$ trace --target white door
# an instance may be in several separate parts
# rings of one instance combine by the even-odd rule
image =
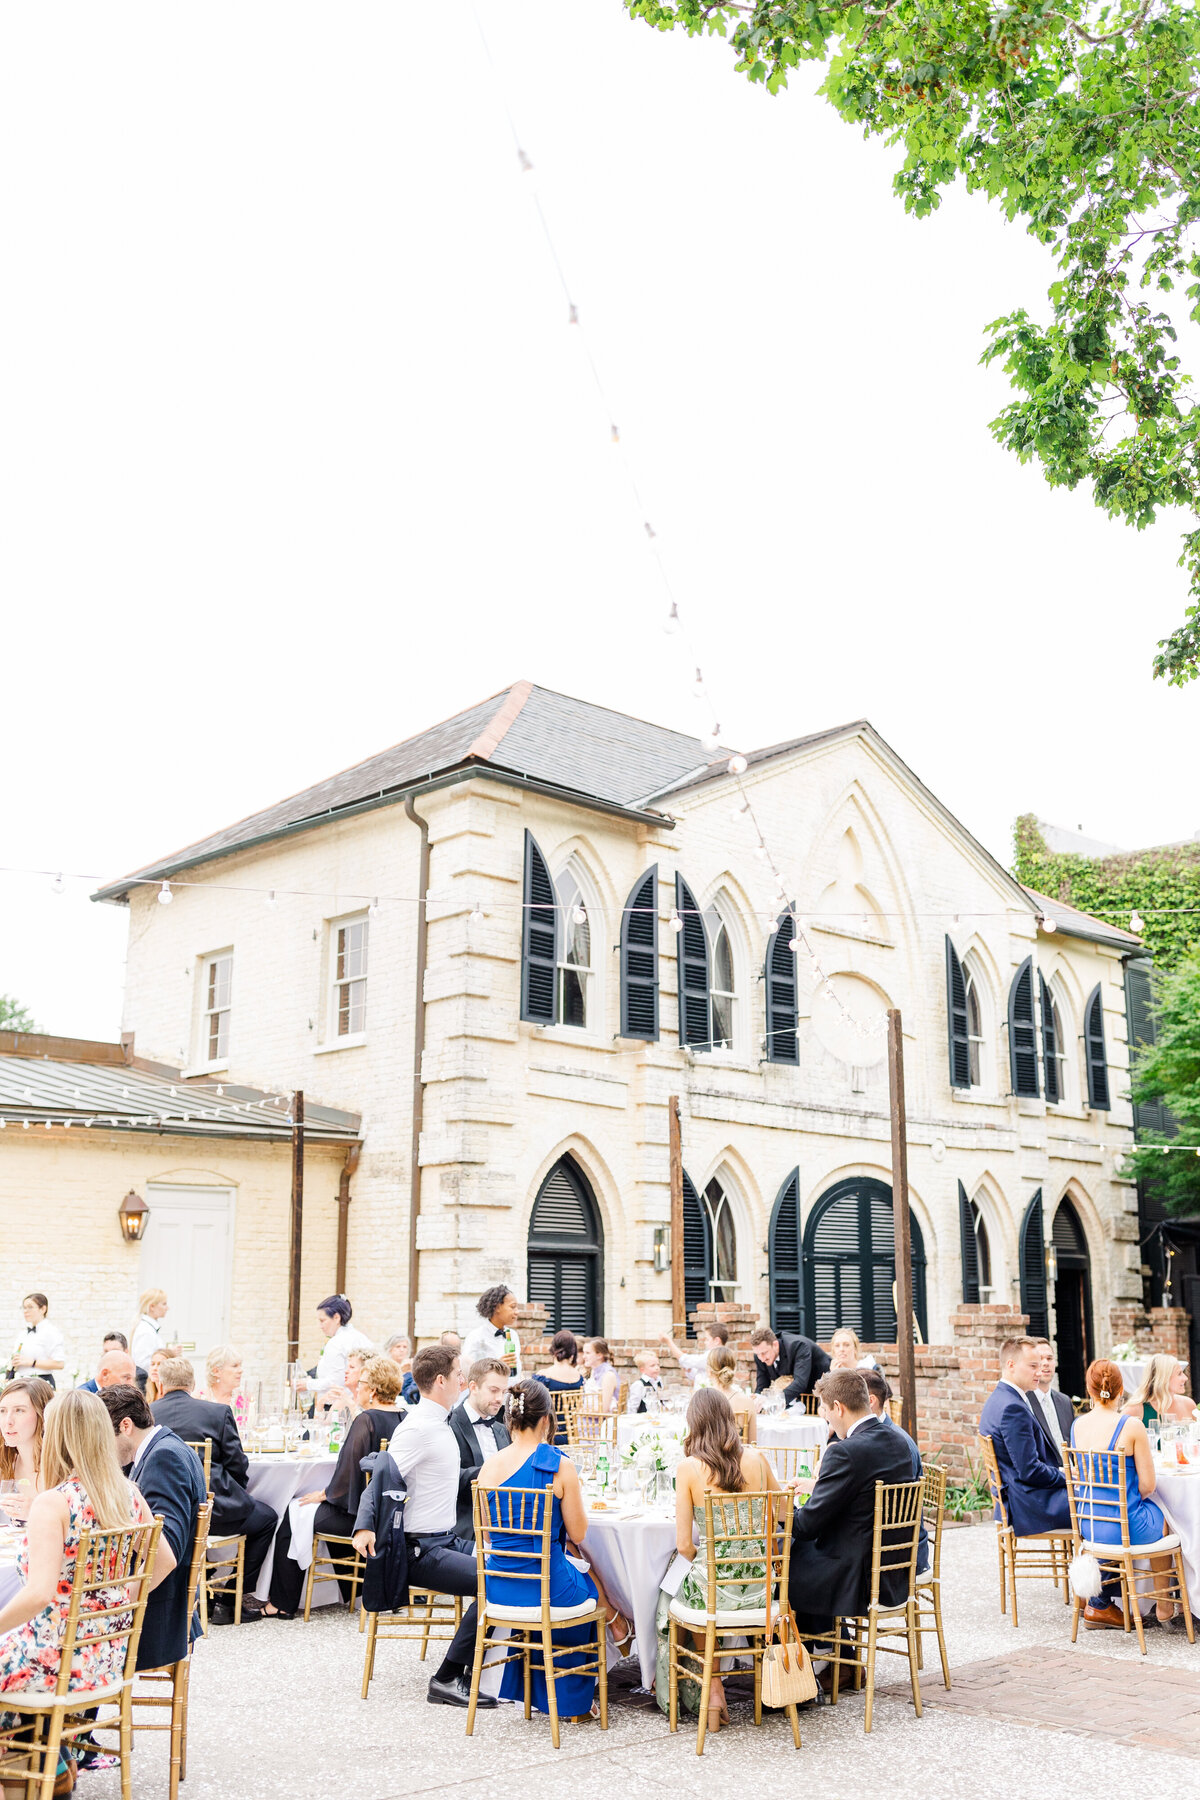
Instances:
[[[198,1386],[203,1384],[203,1360],[210,1349],[227,1341],[231,1266],[233,1194],[230,1189],[147,1185],[146,1194],[149,1216],[140,1251],[139,1292],[155,1286],[164,1289],[168,1298],[167,1330],[170,1342],[179,1343],[196,1368]]]

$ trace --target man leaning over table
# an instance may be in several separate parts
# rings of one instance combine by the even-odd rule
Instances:
[[[755,1393],[762,1393],[784,1378],[788,1380],[783,1392],[785,1402],[789,1405],[815,1389],[817,1381],[832,1368],[830,1358],[818,1343],[800,1334],[782,1333],[777,1335],[771,1327],[763,1325],[756,1328],[751,1335],[750,1342],[755,1360]]]
[[[404,1518],[410,1584],[440,1593],[475,1597],[478,1588],[474,1544],[459,1537],[456,1528],[461,1462],[459,1441],[450,1425],[450,1412],[461,1391],[460,1356],[445,1345],[432,1345],[416,1353],[412,1367],[421,1402],[406,1415],[375,1471],[358,1509],[353,1540],[360,1555],[375,1555],[378,1510],[386,1493],[400,1483],[407,1489]],[[427,1698],[430,1703],[466,1707],[469,1703],[468,1671],[474,1650],[477,1608],[472,1602],[447,1649],[447,1655],[429,1683]],[[480,1693],[477,1705],[487,1709],[498,1704],[494,1697]]]

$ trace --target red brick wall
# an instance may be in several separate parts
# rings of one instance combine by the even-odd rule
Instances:
[[[1152,1308],[1148,1312],[1136,1304],[1116,1304],[1110,1310],[1111,1343],[1099,1347],[1099,1354],[1104,1355],[1115,1345],[1132,1341],[1147,1356],[1155,1353],[1172,1355],[1187,1365],[1189,1361],[1189,1315],[1181,1308]]]

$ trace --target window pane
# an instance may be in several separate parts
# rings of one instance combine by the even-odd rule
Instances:
[[[586,976],[572,968],[560,968],[559,973],[559,989],[558,1022],[565,1025],[582,1027],[586,1025]]]
[[[712,988],[726,993],[732,993],[734,989],[734,979],[732,958],[728,934],[721,924],[713,946],[713,961]]]
[[[212,1062],[225,1060],[227,1054],[228,1026],[229,1015],[227,1011],[209,1013],[208,1052],[207,1059]]]
[[[718,994],[714,992],[711,997],[711,1032],[713,1045],[731,1047],[733,1039],[733,1000],[731,996]]]
[[[336,954],[336,973],[335,978],[338,982],[363,978],[367,972],[367,939],[368,921],[362,920],[338,928]]]
[[[564,930],[565,946],[564,961],[568,964],[585,968],[590,967],[590,920],[580,924],[575,922],[569,912],[564,919]]]

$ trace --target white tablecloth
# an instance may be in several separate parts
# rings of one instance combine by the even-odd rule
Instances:
[[[636,1517],[591,1510],[588,1530],[582,1549],[603,1583],[610,1601],[633,1620],[643,1687],[653,1686],[656,1656],[655,1617],[660,1585],[675,1549],[676,1528],[673,1514],[646,1513]]]
[[[1116,1366],[1120,1369],[1126,1392],[1131,1394],[1137,1391],[1144,1379],[1147,1366],[1146,1361],[1119,1362]]]
[[[758,1418],[756,1437],[758,1447],[766,1451],[778,1448],[810,1448],[824,1445],[828,1437],[828,1426],[826,1421],[814,1415],[788,1413]]]
[[[6,1606],[22,1585],[16,1563],[17,1546],[14,1541],[8,1540],[0,1553],[0,1607]]]
[[[680,1413],[663,1412],[656,1414],[623,1414],[617,1418],[617,1449],[623,1452],[634,1438],[644,1433],[660,1436],[665,1439],[671,1437],[681,1440],[686,1430],[686,1416]]]
[[[300,1494],[323,1489],[331,1479],[337,1460],[325,1454],[304,1458],[289,1454],[263,1454],[249,1457],[248,1490],[252,1496],[270,1506],[278,1519],[282,1518],[292,1500]],[[254,1593],[261,1600],[268,1599],[274,1558],[274,1543],[266,1555]],[[341,1598],[336,1582],[328,1579],[314,1588],[314,1604],[330,1604]],[[301,1565],[305,1568],[311,1556],[311,1539],[308,1557]],[[316,1507],[303,1509],[315,1515]]]
[[[1194,1613],[1200,1614],[1200,1465],[1193,1465],[1192,1472],[1165,1472],[1156,1466],[1156,1490],[1152,1499],[1162,1507],[1172,1529],[1180,1536],[1190,1603]]]

